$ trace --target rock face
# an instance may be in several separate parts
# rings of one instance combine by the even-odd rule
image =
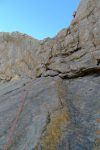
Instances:
[[[0,33],[0,150],[100,150],[100,0],[81,0],[80,4],[75,17],[72,21],[70,27],[61,31],[53,38],[48,38],[40,41],[26,35],[17,32],[11,33]]]

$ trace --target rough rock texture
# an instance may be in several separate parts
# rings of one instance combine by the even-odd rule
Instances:
[[[9,33],[0,33],[0,150],[100,150],[100,0],[81,0],[76,16],[72,21],[70,27],[61,31],[53,38],[47,38],[40,41],[26,35],[17,32]]]

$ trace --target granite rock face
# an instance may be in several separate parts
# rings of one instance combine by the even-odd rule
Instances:
[[[75,17],[72,21],[70,27],[61,31],[53,38],[47,38],[43,40],[38,40],[24,34],[18,32],[8,33],[0,33],[0,150],[100,150],[100,31],[100,0],[81,0]]]

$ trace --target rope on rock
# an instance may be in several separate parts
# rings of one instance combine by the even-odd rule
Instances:
[[[24,91],[21,98],[21,103],[15,117],[14,121],[13,121],[8,135],[8,139],[6,144],[4,146],[4,150],[9,150],[9,149],[11,146],[13,142],[13,137],[18,123],[20,116],[23,111],[25,103],[26,97],[28,93],[28,92],[32,85],[30,84],[32,84],[31,81],[27,84],[29,85],[25,88],[28,89]],[[33,76],[33,73],[32,74]]]

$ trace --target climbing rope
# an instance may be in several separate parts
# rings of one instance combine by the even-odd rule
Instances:
[[[14,121],[13,121],[8,135],[8,139],[6,144],[4,146],[4,150],[8,150],[11,146],[13,142],[13,137],[18,123],[20,116],[23,111],[25,103],[26,97],[30,88],[31,88],[31,83],[32,85],[31,80],[28,84],[27,89],[29,90],[25,90],[22,95],[21,99],[21,103],[15,117]],[[33,76],[33,73],[32,74]]]
[[[25,98],[27,94],[26,91],[23,95],[22,99],[20,100],[22,101],[20,106],[17,112],[14,120],[11,127],[9,132],[7,144],[4,145],[4,150],[9,150],[7,149],[11,146],[13,139],[13,135],[15,130],[20,116],[22,111],[23,111],[24,106],[25,102]]]

